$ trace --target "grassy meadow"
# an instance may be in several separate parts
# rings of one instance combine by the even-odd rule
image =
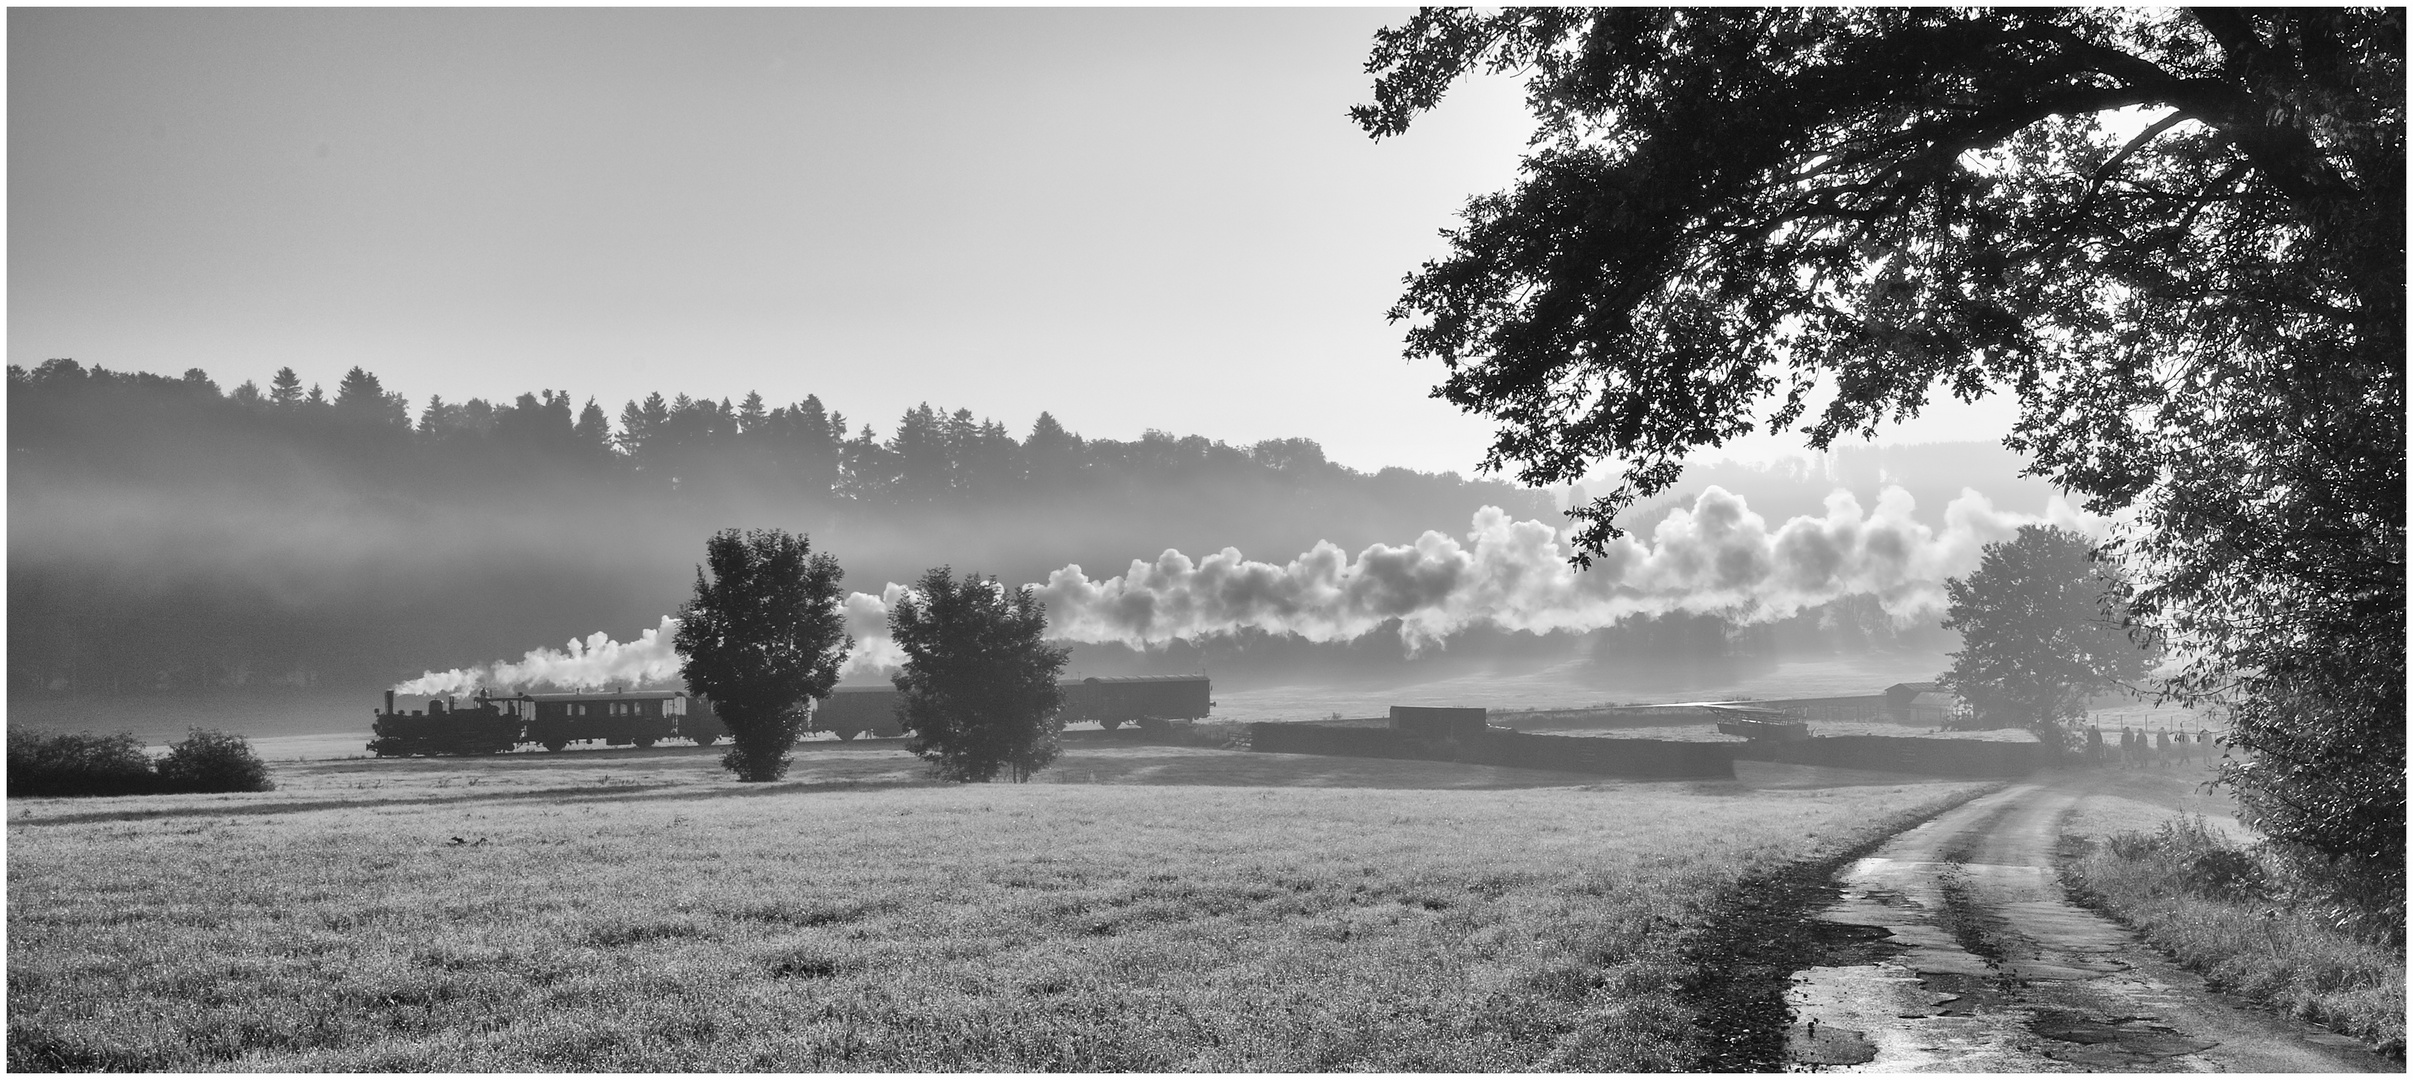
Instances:
[[[782,783],[739,786],[713,768],[716,751],[678,748],[445,760],[280,763],[269,794],[10,801],[8,866],[9,1066],[164,1070],[1466,1070],[1683,1068],[1699,1059],[1701,1032],[1680,996],[1685,948],[1724,893],[1785,863],[1832,856],[1984,786],[1941,782],[1819,786],[1814,773],[1768,765],[1734,783],[1624,783],[1532,770],[1077,742],[1032,785],[935,786],[893,742],[813,747]]]

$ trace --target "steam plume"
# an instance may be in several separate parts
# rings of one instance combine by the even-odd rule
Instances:
[[[643,631],[637,639],[623,644],[599,631],[582,640],[571,640],[563,650],[532,649],[517,663],[498,661],[490,665],[425,673],[422,677],[393,687],[399,694],[436,695],[464,693],[477,688],[508,691],[541,684],[566,689],[588,689],[614,685],[636,686],[675,678],[681,662],[673,643],[679,620],[665,615],[656,628]]]
[[[1375,544],[1353,557],[1326,541],[1282,565],[1249,560],[1232,547],[1198,560],[1170,548],[1153,561],[1134,560],[1122,575],[1092,580],[1078,565],[1065,566],[1037,585],[1056,640],[1144,647],[1249,629],[1325,642],[1358,638],[1396,618],[1404,645],[1418,651],[1478,622],[1535,633],[1594,630],[1635,614],[1718,613],[1744,623],[1773,621],[1848,595],[1871,595],[1899,622],[1938,617],[1947,605],[1942,582],[1975,570],[1985,545],[2011,538],[2022,525],[2044,523],[2101,536],[2109,524],[2053,498],[2039,517],[2000,510],[1969,488],[1945,507],[1941,530],[1913,520],[1914,500],[1901,487],[1886,488],[1868,513],[1847,490],[1828,495],[1823,516],[1798,516],[1773,529],[1738,496],[1712,485],[1689,508],[1673,511],[1643,540],[1632,534],[1611,543],[1586,572],[1571,568],[1557,528],[1486,507],[1476,513],[1463,540],[1431,530],[1404,546]],[[659,628],[626,645],[597,633],[563,651],[535,650],[518,662],[429,674],[395,688],[404,694],[454,693],[476,686],[507,689],[538,682],[579,688],[671,678],[680,664],[672,644],[678,620],[664,616]],[[895,669],[905,658],[887,632],[887,614],[907,589],[891,582],[879,594],[851,593],[842,605],[855,646],[843,671],[849,676]]]
[[[902,667],[907,657],[888,634],[888,611],[908,591],[904,585],[887,583],[879,596],[858,592],[850,594],[844,604],[848,632],[855,641],[855,646],[841,672],[841,677],[892,670]]]
[[[2100,535],[2106,524],[2054,498],[2040,517],[1996,510],[1980,493],[1967,489],[1946,508],[1941,531],[1913,520],[1914,500],[1901,488],[1887,488],[1870,514],[1845,490],[1828,495],[1823,517],[1796,517],[1773,530],[1736,495],[1711,486],[1689,508],[1671,512],[1644,541],[1632,535],[1613,542],[1587,572],[1571,568],[1557,529],[1538,521],[1513,521],[1495,506],[1477,512],[1463,541],[1432,530],[1405,546],[1372,545],[1353,558],[1326,541],[1283,565],[1248,560],[1232,547],[1199,560],[1170,549],[1153,561],[1135,560],[1121,576],[1092,580],[1077,564],[1055,571],[1039,588],[1055,639],[1143,647],[1252,628],[1321,642],[1354,639],[1395,618],[1410,651],[1430,646],[1477,622],[1531,632],[1593,630],[1634,614],[1719,613],[1745,623],[1775,620],[1848,595],[1871,595],[1898,621],[1936,617],[1946,608],[1943,580],[1973,571],[1986,544],[2011,538],[2021,525],[2043,522]],[[896,650],[868,618],[858,625],[858,665]],[[879,599],[856,593],[864,612],[883,611],[902,590],[892,583]]]

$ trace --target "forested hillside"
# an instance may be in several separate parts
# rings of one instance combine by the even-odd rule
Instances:
[[[793,404],[656,394],[616,410],[551,389],[501,403],[430,396],[420,408],[356,367],[329,393],[287,371],[225,390],[199,369],[174,378],[56,361],[9,369],[9,665],[11,698],[356,691],[363,695],[417,672],[511,655],[601,630],[624,637],[651,626],[685,597],[708,534],[728,526],[801,529],[842,561],[850,588],[874,591],[940,563],[1028,582],[1070,562],[1109,572],[1172,547],[1285,559],[1324,539],[1348,548],[1409,540],[1427,528],[1459,533],[1482,504],[1556,521],[1547,496],[1503,484],[1390,469],[1368,475],[1327,461],[1312,440],[1276,440],[1245,447],[1151,431],[1135,442],[1082,438],[1043,413],[1020,437],[999,421],[919,405],[882,432],[807,397]]]

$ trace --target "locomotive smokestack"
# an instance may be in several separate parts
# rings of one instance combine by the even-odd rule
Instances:
[[[392,715],[395,711],[395,706],[396,696],[395,691],[389,689],[384,693],[385,703],[385,711],[388,715]]]

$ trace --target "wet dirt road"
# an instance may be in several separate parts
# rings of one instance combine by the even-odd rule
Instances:
[[[1892,840],[1842,875],[1843,897],[1820,915],[1828,965],[1799,972],[1787,997],[1796,1018],[1787,1043],[1791,1068],[1894,1072],[2233,1071],[2268,1072],[2401,1071],[2356,1041],[2224,999],[2114,923],[2066,901],[2052,866],[2060,821],[2086,793],[2087,776],[2079,771],[2022,782],[1948,812]]]

